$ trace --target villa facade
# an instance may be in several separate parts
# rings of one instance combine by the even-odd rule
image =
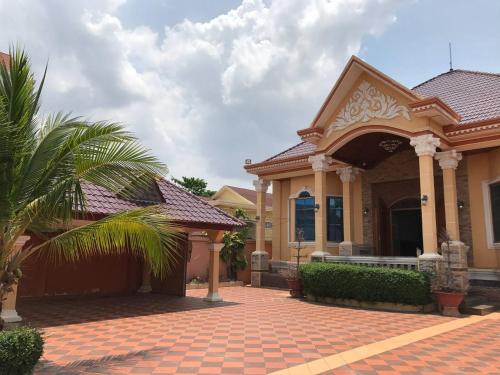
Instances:
[[[264,194],[272,183],[273,207],[272,260],[292,260],[297,247],[298,227],[301,235],[303,252],[309,259],[329,254],[339,256],[418,257],[421,262],[440,259],[441,233],[447,233],[464,268],[470,267],[497,277],[500,266],[500,75],[460,70],[451,70],[409,89],[356,57],[352,57],[309,127],[297,132],[302,142],[262,162],[245,165],[246,171],[257,176],[254,183],[258,195],[257,216],[264,211]],[[257,222],[257,251],[263,242],[264,222]]]

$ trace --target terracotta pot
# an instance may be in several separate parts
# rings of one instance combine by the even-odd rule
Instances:
[[[300,279],[294,278],[290,278],[292,279],[287,279],[288,288],[290,289],[290,294],[293,298],[297,298],[302,297],[302,282]]]
[[[434,292],[434,296],[435,296],[440,310],[443,315],[457,317],[461,316],[458,308],[462,302],[464,298],[464,293],[460,292],[449,292],[440,291]]]

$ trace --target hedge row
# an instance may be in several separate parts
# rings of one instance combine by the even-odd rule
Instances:
[[[43,339],[41,335],[37,330],[32,328],[23,327],[10,330],[0,331],[0,374],[5,375],[22,375],[31,374],[38,360],[41,356],[43,351]]]
[[[425,274],[417,271],[392,268],[362,266],[347,264],[324,263],[311,263],[300,266],[300,273],[305,293],[318,297],[327,297],[349,299],[374,302],[389,302],[413,305],[423,305],[431,302],[429,277]]]

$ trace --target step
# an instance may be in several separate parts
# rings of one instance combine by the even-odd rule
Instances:
[[[466,311],[469,314],[474,315],[478,315],[482,316],[487,315],[494,312],[496,310],[495,306],[484,304],[479,305],[467,306]]]

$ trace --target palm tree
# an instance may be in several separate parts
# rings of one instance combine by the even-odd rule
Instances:
[[[91,183],[105,188],[126,198],[131,198],[167,172],[166,166],[157,160],[120,124],[104,122],[91,122],[62,113],[43,118],[38,115],[41,94],[47,71],[47,67],[37,88],[27,54],[19,48],[11,48],[9,67],[0,61],[0,301],[21,278],[21,265],[29,257],[40,252],[56,260],[73,261],[96,254],[108,254],[128,251],[140,254],[149,263],[154,274],[162,276],[167,272],[175,259],[177,235],[175,228],[160,207],[153,206],[121,212],[79,227],[75,227],[70,224],[75,217],[86,217],[86,199],[82,189],[82,183]],[[26,232],[42,241],[29,241],[22,250],[16,244],[16,240]]]

